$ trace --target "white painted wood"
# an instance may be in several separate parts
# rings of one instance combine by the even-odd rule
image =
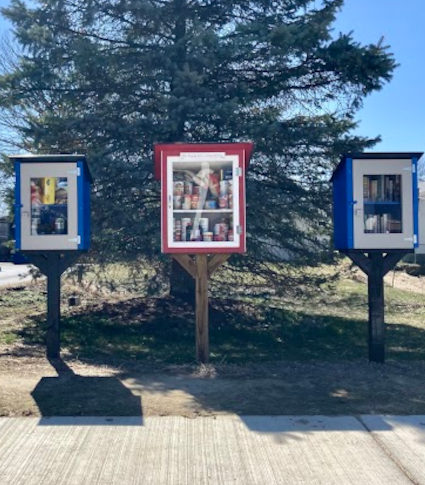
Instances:
[[[410,159],[396,160],[353,159],[353,198],[356,202],[353,206],[354,234],[354,249],[404,249],[413,248],[413,209],[412,186],[412,163]],[[401,193],[402,215],[402,233],[365,233],[364,228],[364,213],[365,207],[363,193],[363,175],[401,175]]]
[[[24,250],[74,250],[78,249],[78,221],[77,198],[77,164],[73,162],[55,164],[50,162],[48,163],[21,163],[21,201],[22,205],[21,212],[21,248]],[[30,184],[32,178],[43,178],[46,177],[67,178],[68,186],[68,234],[40,235],[31,235],[31,195]]]
[[[168,208],[167,212],[168,238],[168,248],[186,248],[191,249],[210,248],[213,250],[216,248],[239,248],[241,235],[237,232],[236,228],[240,225],[240,209],[239,205],[240,177],[236,175],[239,164],[239,157],[236,155],[227,155],[223,153],[183,153],[178,156],[169,156],[167,159],[167,200]],[[194,171],[199,170],[200,163],[208,165],[213,171],[229,168],[229,162],[232,166],[233,176],[233,210],[223,211],[193,210],[187,211],[189,218],[208,216],[213,213],[219,215],[229,215],[233,212],[234,241],[214,242],[189,242],[185,241],[177,242],[173,240],[173,169],[177,163],[180,170],[189,170]],[[176,214],[184,214],[185,210],[176,210]],[[214,229],[210,227],[211,233]]]

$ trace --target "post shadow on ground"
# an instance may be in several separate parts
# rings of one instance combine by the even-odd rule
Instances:
[[[44,425],[58,424],[62,425],[77,424],[74,420],[60,420],[44,419],[51,417],[89,417],[93,419],[78,421],[78,424],[97,425],[109,425],[116,424],[111,417],[131,417],[131,419],[121,420],[119,424],[143,426],[143,415],[141,398],[136,396],[115,377],[82,376],[75,374],[71,368],[61,359],[48,359],[58,373],[58,377],[43,377],[38,383],[31,394],[39,409],[42,418],[39,424]],[[107,419],[96,419],[99,415]]]

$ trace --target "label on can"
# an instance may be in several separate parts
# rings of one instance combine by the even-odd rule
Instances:
[[[192,210],[198,209],[199,199],[200,199],[199,195],[192,195],[191,206]]]
[[[193,191],[193,182],[189,181],[185,181],[184,184],[184,194],[187,195],[192,195]]]
[[[192,223],[191,218],[183,218],[181,219],[182,225],[182,239],[183,241],[190,240],[190,236],[188,240],[187,238],[187,226],[191,226]]]
[[[177,210],[182,209],[182,196],[180,195],[175,195],[173,198],[173,208]]]
[[[219,208],[222,209],[226,209],[228,206],[228,196],[226,195],[222,195],[224,196],[220,196],[219,201]]]
[[[177,196],[179,195],[183,195],[184,191],[184,182],[182,181],[177,181],[173,183],[173,195]]]
[[[183,208],[185,210],[190,210],[192,207],[192,195],[188,194],[187,193],[184,197]]]
[[[215,199],[209,199],[205,201],[205,209],[217,209],[217,200]]]
[[[228,195],[229,187],[229,183],[227,180],[224,180],[220,181],[220,196],[226,196]]]
[[[199,225],[202,230],[203,233],[208,232],[209,226],[209,219],[207,218],[200,218],[199,221]]]

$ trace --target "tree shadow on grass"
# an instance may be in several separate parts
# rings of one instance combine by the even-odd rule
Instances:
[[[367,321],[355,318],[313,314],[306,312],[270,307],[267,303],[255,304],[232,300],[212,299],[209,310],[211,363],[245,364],[252,361],[263,362],[277,360],[300,361],[323,361],[367,359],[368,351],[368,334]],[[81,310],[76,313],[62,317],[62,346],[73,358],[88,359],[104,362],[110,358],[157,364],[192,364],[195,358],[195,314],[192,308],[171,298],[167,299],[144,298],[103,305],[102,308]],[[406,360],[425,360],[425,331],[415,327],[402,324],[387,324],[386,329],[386,348],[388,358]],[[27,346],[44,345],[45,329],[45,318],[33,317],[19,333]]]

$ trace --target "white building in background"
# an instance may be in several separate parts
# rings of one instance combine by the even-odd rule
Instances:
[[[416,254],[425,254],[425,181],[420,181],[419,184],[419,247],[415,250]]]

